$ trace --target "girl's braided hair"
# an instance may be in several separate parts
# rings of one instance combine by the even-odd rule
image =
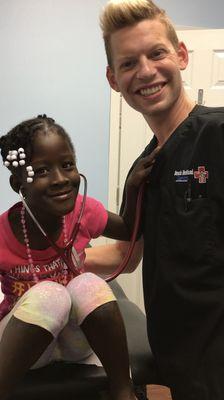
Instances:
[[[17,125],[6,134],[0,137],[0,143],[1,155],[4,162],[10,150],[19,149],[20,147],[24,148],[26,155],[26,162],[30,162],[32,157],[33,151],[33,145],[36,135],[41,132],[46,134],[50,131],[54,132],[64,137],[67,141],[73,151],[74,151],[74,148],[70,138],[66,131],[51,118],[47,117],[46,114],[39,115],[35,118],[24,121]]]

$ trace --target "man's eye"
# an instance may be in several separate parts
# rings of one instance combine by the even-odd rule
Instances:
[[[159,60],[164,58],[165,57],[167,53],[165,49],[160,49],[153,51],[153,53],[151,54],[151,58],[155,60]]]
[[[133,66],[134,68],[135,62],[136,64],[135,60],[128,60],[124,62],[123,62],[120,67],[121,69],[126,70],[131,69]]]

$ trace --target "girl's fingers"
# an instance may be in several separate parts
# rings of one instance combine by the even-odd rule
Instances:
[[[153,150],[149,155],[142,159],[145,164],[149,163],[148,164],[154,163],[159,152],[161,148],[161,147],[158,146],[158,147]]]
[[[144,181],[147,179],[150,173],[155,162],[160,149],[160,147],[158,147],[152,151],[148,156],[143,158],[139,160],[129,177],[129,183],[137,187]]]
[[[141,159],[136,166],[136,171],[141,170],[144,168],[145,170],[150,167],[152,167],[156,160],[156,158],[159,152],[160,148],[161,147],[158,147],[152,151],[149,155]]]

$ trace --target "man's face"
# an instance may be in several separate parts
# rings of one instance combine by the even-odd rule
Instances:
[[[108,67],[107,74],[108,81],[114,90],[121,92],[128,104],[136,110],[149,117],[166,112],[174,107],[176,103],[183,95],[182,81],[180,71],[186,68],[188,61],[188,56],[187,51],[183,43],[179,43],[179,49],[175,50],[172,44],[168,38],[165,25],[158,20],[150,20],[146,19],[130,27],[126,27],[114,32],[111,36],[111,47],[113,64],[112,68]]]

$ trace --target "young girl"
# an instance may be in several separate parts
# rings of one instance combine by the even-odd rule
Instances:
[[[129,376],[129,366],[125,332],[121,316],[113,294],[108,285],[99,277],[89,272],[76,276],[51,246],[33,219],[20,201],[0,216],[0,263],[1,283],[4,299],[0,306],[0,400],[6,399],[29,368],[37,368],[45,365],[54,360],[84,361],[94,350],[102,363],[109,378],[111,400],[130,400],[135,398]],[[0,146],[4,165],[11,171],[10,184],[14,191],[21,192],[34,216],[49,238],[59,246],[64,247],[70,236],[74,224],[77,220],[82,202],[82,197],[79,193],[80,176],[77,169],[74,148],[68,135],[63,128],[44,115],[21,123],[0,139]],[[129,178],[127,188],[127,201],[124,214],[120,216],[107,212],[99,201],[87,197],[83,216],[74,246],[76,254],[83,265],[85,256],[85,248],[91,239],[101,235],[123,240],[130,239],[139,184],[147,177],[154,161],[155,153],[135,168]]]

